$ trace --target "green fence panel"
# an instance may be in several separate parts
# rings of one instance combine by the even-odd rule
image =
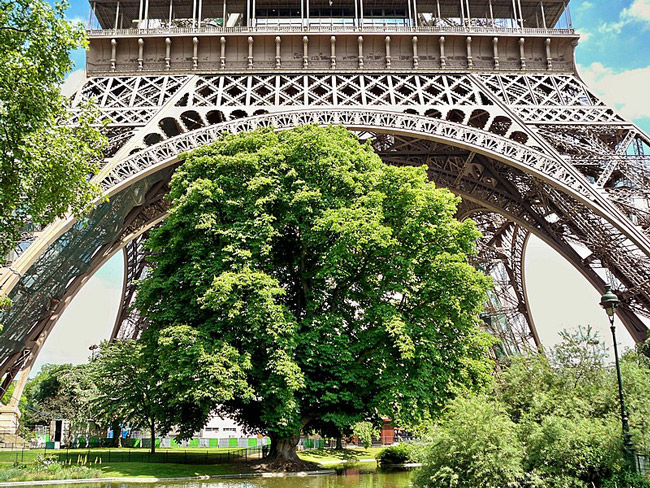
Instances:
[[[249,438],[248,441],[248,447],[256,447],[258,439],[256,438]]]
[[[161,443],[161,439],[157,438],[159,439],[156,439],[155,443],[155,447],[158,448],[160,447]]]
[[[197,438],[192,438],[189,442],[189,447],[199,447],[199,439]]]
[[[100,441],[98,437],[91,437],[89,441],[89,447],[99,447]]]
[[[212,448],[218,448],[219,446],[219,439],[215,438],[210,438],[209,441],[209,447]]]
[[[55,445],[56,444],[52,441],[48,441],[45,443],[46,449],[54,449]]]
[[[234,447],[234,448],[238,447],[238,439],[236,438],[229,438],[228,441],[228,447]]]
[[[141,439],[133,439],[133,447],[137,448],[141,447]]]
[[[304,442],[304,447],[307,448],[313,448],[314,446],[314,440],[312,439],[305,439]]]
[[[179,447],[179,445],[175,438],[171,438],[170,441],[170,447],[174,448]]]

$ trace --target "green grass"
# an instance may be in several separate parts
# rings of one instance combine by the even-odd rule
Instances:
[[[377,453],[383,449],[381,448],[370,448],[368,449],[345,449],[341,450],[331,449],[321,449],[302,451],[298,453],[300,458],[304,461],[319,463],[326,461],[354,461],[362,459],[374,459]]]
[[[216,475],[242,473],[251,471],[250,467],[244,463],[237,463],[213,465],[197,465],[165,463],[113,463],[101,465],[100,469],[102,473],[102,477],[152,477],[163,478],[186,477],[206,475]]]
[[[251,466],[243,461],[220,464],[188,464],[156,462],[106,462],[108,448],[86,450],[69,450],[73,465],[58,472],[59,479],[71,478],[74,473],[78,478],[84,468],[75,469],[77,456],[81,456],[82,460],[87,457],[87,471],[89,475],[104,477],[145,477],[168,478],[244,473],[252,471]],[[54,473],[32,473],[38,456],[43,454],[45,450],[26,450],[22,452],[18,451],[18,460],[21,465],[27,465],[27,470],[20,470],[13,467],[16,457],[16,451],[0,451],[0,479],[19,479],[26,480],[55,478],[49,477]],[[374,459],[380,448],[368,449],[320,449],[299,452],[299,457],[305,461],[319,463],[326,461],[357,461],[361,459]],[[225,452],[229,449],[196,449],[187,449],[189,457],[205,455],[204,453]],[[164,456],[167,450],[167,456],[184,456],[184,449],[157,449],[158,456]],[[148,453],[148,449],[132,449],[132,457]],[[102,457],[102,464],[94,464],[95,459]],[[336,467],[328,463],[327,468]],[[117,450],[112,451],[113,459]],[[69,470],[71,476],[65,476]],[[123,449],[122,454],[128,451]],[[54,451],[48,450],[48,454]]]

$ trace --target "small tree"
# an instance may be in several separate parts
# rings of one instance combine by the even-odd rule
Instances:
[[[137,341],[127,340],[128,341],[102,342],[97,355],[89,364],[90,375],[97,389],[97,395],[90,404],[95,419],[109,425],[124,422],[135,428],[144,427],[151,433],[151,452],[155,454],[156,430],[164,414],[163,403],[156,389],[156,379],[151,373],[151,369],[144,358],[143,345]]]
[[[151,438],[151,452],[155,453],[156,431],[166,433],[174,426],[181,425],[181,437],[189,437],[203,426],[202,422],[191,420],[208,416],[213,402],[222,402],[232,399],[234,394],[245,395],[245,385],[240,379],[240,368],[247,365],[236,365],[231,351],[226,348],[206,353],[203,342],[198,340],[198,331],[185,327],[177,327],[158,335],[153,354],[143,342],[134,340],[116,341],[112,343],[104,342],[100,345],[99,354],[89,364],[90,374],[99,393],[92,402],[92,410],[96,417],[108,424],[117,423],[126,423],[135,428],[142,427],[149,431]]]
[[[353,424],[352,429],[353,434],[358,436],[359,439],[364,448],[368,448],[372,446],[372,440],[380,435],[380,430],[374,425],[370,422],[366,421],[360,421]]]

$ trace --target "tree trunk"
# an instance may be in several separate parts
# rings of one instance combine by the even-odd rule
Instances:
[[[282,438],[271,436],[271,444],[269,453],[266,459],[273,462],[285,463],[290,462],[301,462],[297,455],[296,447],[300,438],[299,433],[296,435]]]
[[[342,436],[341,438],[340,436],[336,438],[336,450],[341,450],[343,449],[342,442]]]
[[[111,426],[113,433],[113,443],[114,447],[121,447],[121,427],[119,422],[115,421]]]
[[[156,439],[155,430],[155,420],[152,419],[150,425],[151,441],[151,445],[150,450],[151,454],[155,454],[155,443]]]

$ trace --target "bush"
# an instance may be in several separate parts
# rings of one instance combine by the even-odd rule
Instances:
[[[601,482],[623,468],[622,448],[620,438],[620,425],[614,420],[588,418],[570,419],[550,416],[543,419],[541,423],[525,426],[521,437],[524,443],[526,454],[524,465],[528,471],[535,471],[548,482],[549,486],[560,486],[555,481],[561,478],[574,478],[588,484]]]
[[[622,472],[606,480],[602,486],[602,488],[650,488],[650,482],[646,476],[640,474],[627,472]]]
[[[522,447],[516,434],[515,425],[504,412],[501,406],[483,396],[465,398],[458,397],[449,404],[445,412],[441,425],[434,429],[431,444],[427,450],[425,465],[414,477],[416,486],[442,488],[448,487],[461,488],[492,487],[505,488],[519,485],[524,478],[524,472],[522,466]]]
[[[382,449],[376,456],[380,464],[385,465],[396,464],[415,463],[422,462],[424,455],[424,444],[418,443],[403,442],[399,444]]]

